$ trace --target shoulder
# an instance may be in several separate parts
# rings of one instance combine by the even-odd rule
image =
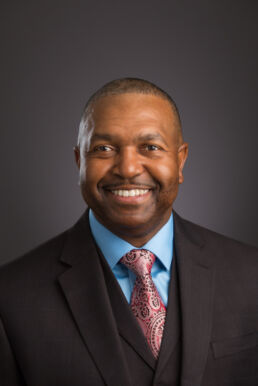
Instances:
[[[62,260],[62,256],[66,253],[73,255],[76,250],[70,246],[78,245],[82,237],[86,242],[89,238],[89,232],[87,228],[87,216],[84,214],[73,226],[60,234],[43,243],[27,253],[5,264],[0,267],[0,289],[13,287],[17,288],[23,285],[28,286],[33,285],[37,286],[37,281],[48,280],[52,279],[65,270],[66,265]]]
[[[199,225],[184,219],[174,212],[175,228],[175,237],[190,239],[194,244],[198,245],[213,256],[215,256],[217,261],[222,259],[236,264],[240,263],[241,264],[247,263],[256,266],[258,269],[258,248],[233,239]]]
[[[192,267],[200,267],[208,270],[212,275],[212,280],[214,280],[216,297],[217,300],[224,302],[225,296],[231,304],[236,301],[236,309],[243,310],[249,307],[250,310],[257,306],[258,286],[257,287],[258,269],[258,248],[250,246],[188,221],[175,214],[174,218],[175,222],[175,248],[177,255],[179,265],[183,266],[182,262]]]
[[[39,279],[43,272],[48,273],[58,266],[58,261],[69,232],[70,231],[66,231],[61,234],[54,237],[21,256],[5,264],[0,267],[0,288],[10,288],[13,286],[20,287],[19,286],[27,285]]]

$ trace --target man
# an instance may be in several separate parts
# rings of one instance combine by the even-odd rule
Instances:
[[[163,90],[144,80],[128,78],[110,82],[94,94],[87,104],[81,121],[75,155],[79,169],[81,192],[89,208],[75,226],[21,258],[0,269],[0,312],[1,320],[0,341],[0,385],[53,386],[107,385],[111,386],[148,385],[217,386],[253,386],[258,384],[258,356],[257,337],[258,315],[257,302],[258,254],[257,250],[200,227],[180,218],[172,209],[178,190],[178,185],[183,182],[183,167],[187,157],[188,146],[183,140],[179,115],[175,103]]]

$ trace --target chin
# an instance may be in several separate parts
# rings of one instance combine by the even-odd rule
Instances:
[[[145,234],[151,231],[159,225],[154,221],[153,217],[144,218],[143,216],[128,216],[124,215],[121,219],[113,218],[110,221],[110,226],[118,231],[130,231],[131,235],[136,234]]]

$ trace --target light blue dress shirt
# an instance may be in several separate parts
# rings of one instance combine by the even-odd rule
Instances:
[[[132,249],[139,249],[120,238],[111,232],[101,224],[98,222],[91,209],[89,212],[89,221],[91,230],[94,238],[103,255],[106,259],[118,282],[128,302],[130,302],[131,295],[133,288],[135,279],[135,275],[127,268],[123,264],[119,263],[120,258]],[[140,249],[146,249],[152,252],[156,257],[151,273],[153,280],[165,306],[167,306],[169,281],[173,254],[173,239],[174,235],[173,222],[173,214],[171,214],[170,218],[166,224]]]

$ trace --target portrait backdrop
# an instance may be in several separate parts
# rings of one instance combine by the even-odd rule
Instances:
[[[257,177],[258,155],[257,113],[258,23],[258,2],[251,0],[185,1],[164,1],[142,0],[137,2],[121,1],[85,1],[28,0],[24,1],[4,0],[0,4],[1,80],[0,94],[1,122],[1,263],[11,260],[72,225],[84,210],[85,205],[81,197],[78,182],[78,173],[74,160],[73,147],[76,143],[78,126],[83,108],[89,96],[106,82],[121,77],[140,77],[153,82],[169,93],[175,100],[181,114],[185,141],[189,143],[189,156],[185,169],[185,181],[181,188],[174,208],[184,217],[230,237],[258,246],[258,186]]]

